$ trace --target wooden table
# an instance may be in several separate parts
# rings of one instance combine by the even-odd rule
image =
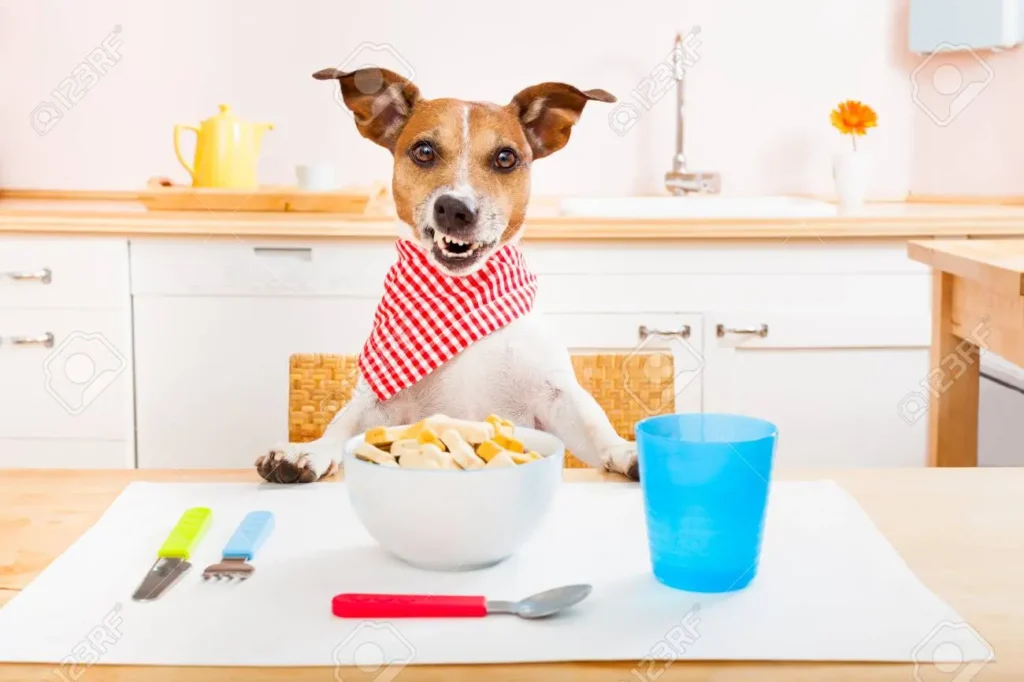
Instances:
[[[998,660],[989,663],[971,680],[1021,682],[1024,673],[1024,531],[1024,469],[927,469],[899,470],[846,470],[780,475],[782,479],[833,478],[855,496],[922,581],[967,619],[995,650]],[[126,484],[132,481],[256,481],[254,472],[208,471],[175,472],[167,471],[4,471],[0,475],[0,605],[11,598],[95,522]],[[712,679],[718,682],[819,682],[823,680],[914,680],[914,664],[690,662],[654,665],[658,681]],[[249,682],[274,679],[335,681],[333,668],[170,668],[96,665],[75,670],[77,678],[53,665],[0,665],[0,680],[29,680],[107,682],[134,680],[185,682],[243,679]],[[401,671],[397,682],[433,681],[454,682],[485,679],[489,682],[536,679],[548,682],[591,680],[647,682],[634,662],[474,666],[409,666]],[[589,470],[566,470],[566,480],[583,483],[623,479]],[[374,676],[348,668],[339,673],[342,680],[372,680]],[[918,679],[951,680],[955,677],[930,667]]]
[[[929,418],[929,463],[935,466],[977,466],[977,446],[980,348],[985,348],[1018,365],[1024,366],[1024,240],[949,240],[913,241],[908,244],[909,257],[933,267],[932,345],[929,375],[922,383],[930,395]]]

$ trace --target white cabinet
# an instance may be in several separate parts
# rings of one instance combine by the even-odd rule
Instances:
[[[127,240],[118,239],[83,237],[34,237],[16,238],[0,237],[0,308],[65,309],[127,309],[129,305],[128,258]]]
[[[274,443],[287,440],[289,356],[296,353],[358,354],[369,330],[384,274],[394,251],[384,242],[370,249],[354,244],[331,245],[264,243],[136,242],[132,246],[135,322],[135,357],[137,377],[137,443],[139,468],[247,468]]]
[[[124,440],[131,430],[131,353],[129,320],[121,310],[9,310],[0,312],[5,342],[0,351],[0,438]]]
[[[204,241],[143,239],[131,241],[132,295],[216,297],[252,296],[308,297],[331,296],[379,299],[385,273],[395,259],[395,248],[389,241],[349,239],[339,242],[318,242],[306,243],[292,240],[214,239]]]
[[[296,353],[358,353],[369,329],[375,304],[338,298],[222,297],[171,297],[141,296],[135,300],[137,396],[137,443],[139,468],[247,468],[274,443],[287,440],[289,356]]]
[[[0,468],[61,469],[127,469],[134,468],[133,457],[133,442],[124,440],[115,441],[83,439],[64,439],[48,437],[36,439],[0,438]]]
[[[705,337],[704,407],[706,411],[738,413],[763,418],[777,425],[780,433],[776,458],[778,468],[828,468],[921,466],[925,464],[927,420],[919,418],[926,406],[909,403],[928,375],[928,315],[906,318],[723,312],[709,314]]]
[[[287,437],[288,359],[294,353],[358,354],[367,334],[387,270],[396,256],[391,240],[132,240],[44,237],[0,240],[0,274],[0,307],[0,466],[191,468],[248,467],[270,445]],[[895,240],[834,243],[717,242],[615,243],[577,240],[524,245],[528,260],[540,279],[538,308],[572,353],[609,352],[673,358],[669,392],[679,412],[739,412],[771,420],[780,427],[779,467],[918,466],[925,462],[925,404],[916,404],[928,375],[930,281],[928,269],[905,258],[905,243]],[[627,385],[667,381],[662,371],[640,372],[625,377]],[[645,414],[662,410],[660,405],[641,405]]]
[[[0,239],[0,467],[128,468],[134,466],[134,431],[131,315],[127,241],[123,240],[62,237]]]
[[[762,312],[708,311],[702,314],[604,313],[555,313],[545,318],[573,352],[671,353],[675,369],[672,388],[677,412],[740,413],[772,421],[781,429],[776,465],[781,468],[826,468],[922,466],[925,462],[926,420],[919,418],[926,405],[910,405],[928,372],[929,321],[926,313],[903,318]],[[660,374],[642,372],[626,380],[659,381]],[[647,413],[659,413],[661,405],[649,405]],[[639,327],[646,327],[647,338],[641,338]]]
[[[674,355],[690,362],[698,371],[682,373],[678,411],[733,412],[769,419],[780,428],[777,466],[811,468],[921,466],[926,462],[926,405],[915,402],[926,378],[930,335],[930,278],[928,268],[907,259],[903,241],[855,243],[676,243],[651,247],[643,244],[533,245],[527,250],[531,265],[539,272],[541,290],[538,299],[578,340],[610,338],[617,344],[637,343],[636,325],[664,324],[670,329],[685,320],[703,331],[684,346],[676,338]]]

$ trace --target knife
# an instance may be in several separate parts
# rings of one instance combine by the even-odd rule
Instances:
[[[158,551],[158,557],[131,598],[136,601],[151,601],[158,598],[192,567],[188,560],[192,551],[202,539],[209,527],[212,517],[211,509],[203,507],[196,507],[185,511]]]

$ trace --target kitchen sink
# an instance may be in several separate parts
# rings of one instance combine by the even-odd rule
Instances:
[[[790,196],[735,197],[697,194],[688,196],[592,197],[564,198],[559,202],[560,215],[599,218],[726,218],[746,219],[767,218],[791,218],[833,216],[837,214],[836,205],[821,201]]]

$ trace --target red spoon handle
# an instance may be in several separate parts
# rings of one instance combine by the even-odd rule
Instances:
[[[385,618],[482,617],[487,614],[485,597],[477,596],[396,595],[344,593],[335,596],[332,600],[332,611],[335,616],[346,618]]]

